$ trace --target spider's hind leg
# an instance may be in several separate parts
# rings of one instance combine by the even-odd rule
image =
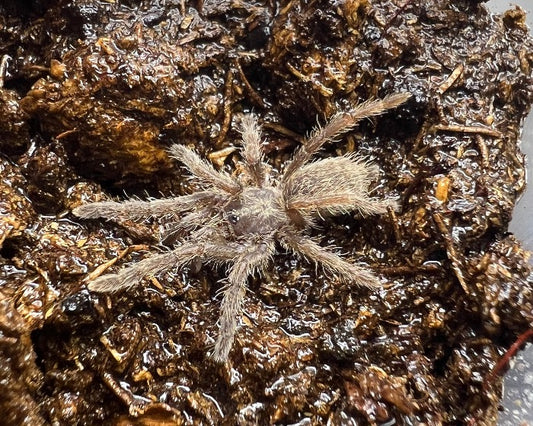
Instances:
[[[223,290],[223,299],[221,304],[220,325],[219,333],[217,337],[214,350],[212,354],[213,359],[218,362],[225,362],[228,358],[238,326],[239,320],[241,316],[242,306],[246,289],[246,283],[248,276],[252,274],[254,270],[263,268],[274,251],[274,242],[264,242],[248,247],[244,253],[237,257],[233,266],[228,276],[228,284]]]
[[[321,264],[324,268],[332,273],[337,275],[343,280],[353,282],[361,286],[374,288],[380,285],[379,279],[368,269],[348,262],[339,256],[327,250],[309,238],[296,234],[288,233],[283,239],[282,244],[312,261]]]
[[[151,256],[131,266],[126,267],[115,274],[107,274],[99,277],[94,280],[89,282],[88,287],[90,290],[98,292],[113,292],[133,287],[141,281],[145,276],[159,274],[174,268],[179,268],[198,258],[215,261],[226,261],[232,258],[235,254],[235,247],[229,244],[215,244],[198,241],[187,241],[173,250]]]

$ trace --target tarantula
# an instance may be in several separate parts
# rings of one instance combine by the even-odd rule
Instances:
[[[362,215],[381,214],[396,203],[390,199],[374,199],[369,197],[369,184],[376,178],[377,169],[355,155],[324,159],[307,164],[313,155],[327,142],[335,139],[352,128],[362,119],[380,114],[405,102],[411,95],[400,92],[381,99],[364,102],[347,112],[338,113],[322,128],[317,128],[297,150],[279,178],[275,179],[270,174],[270,167],[264,162],[261,144],[261,129],[254,115],[245,115],[241,122],[243,170],[237,177],[218,171],[198,156],[193,150],[181,145],[173,145],[168,152],[188,169],[201,188],[199,192],[173,198],[145,201],[131,200],[123,202],[106,201],[83,205],[72,210],[77,217],[89,219],[94,218],[144,220],[151,218],[168,217],[176,221],[176,230],[189,233],[190,237],[170,251],[154,255],[116,273],[101,276],[89,283],[88,289],[99,292],[112,292],[137,285],[145,275],[153,275],[186,265],[196,258],[217,264],[227,262],[232,263],[222,295],[219,331],[212,356],[219,363],[227,360],[240,319],[247,278],[257,270],[264,269],[275,252],[275,242],[321,265],[329,272],[362,286],[374,287],[380,284],[375,275],[364,267],[352,264],[324,248],[305,234],[319,214],[336,214],[356,211]]]

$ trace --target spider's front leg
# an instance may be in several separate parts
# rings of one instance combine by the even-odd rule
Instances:
[[[355,265],[346,261],[334,253],[327,250],[309,238],[303,236],[293,232],[287,231],[281,239],[282,244],[296,252],[301,254],[310,260],[323,265],[323,267],[334,274],[338,274],[342,279],[350,281],[362,286],[369,287],[376,287],[380,285],[378,278],[370,271],[363,267]]]
[[[265,183],[267,178],[268,168],[263,161],[263,152],[261,144],[261,128],[255,116],[251,114],[247,114],[242,118],[241,125],[241,131],[243,147],[242,155],[244,160],[244,164],[249,176],[251,177],[255,185],[262,187]]]
[[[169,215],[175,215],[191,209],[205,201],[212,202],[219,193],[207,190],[188,195],[165,199],[160,199],[149,201],[131,200],[120,202],[108,201],[96,202],[82,205],[72,210],[72,212],[75,216],[86,219],[104,218],[108,220],[141,220],[148,219],[152,217],[163,217]]]
[[[222,289],[223,297],[221,305],[221,311],[219,323],[219,331],[212,356],[215,361],[220,362],[225,362],[228,358],[229,353],[232,347],[235,335],[241,315],[243,301],[246,289],[246,282],[248,278],[255,270],[264,268],[273,254],[275,249],[273,240],[266,242],[262,242],[249,246],[234,259],[234,263],[228,276],[228,284]]]

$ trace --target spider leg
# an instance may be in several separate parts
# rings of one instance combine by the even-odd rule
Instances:
[[[88,288],[93,291],[100,292],[114,292],[123,289],[131,288],[137,284],[147,275],[155,275],[166,271],[172,268],[180,268],[198,257],[210,260],[220,260],[224,261],[234,257],[237,249],[236,245],[204,243],[202,242],[195,241],[191,242],[186,242],[169,252],[154,255],[143,260],[131,266],[125,268],[115,274],[108,274],[97,278],[88,284]]]
[[[378,278],[370,271],[364,267],[355,265],[346,261],[337,255],[327,250],[309,238],[290,232],[286,232],[284,236],[281,240],[282,244],[287,247],[313,261],[322,264],[324,268],[333,273],[340,275],[343,279],[354,282],[359,285],[367,287],[376,287],[380,285]]]
[[[179,161],[183,163],[192,174],[201,181],[230,194],[238,194],[241,190],[241,185],[229,175],[215,170],[213,166],[204,161],[199,155],[192,150],[182,145],[175,144],[169,148],[169,153]]]
[[[368,215],[381,214],[386,213],[388,207],[396,208],[397,204],[394,200],[388,199],[383,200],[371,199],[363,195],[346,192],[344,193],[334,193],[330,195],[315,196],[307,199],[297,199],[288,203],[289,208],[299,210],[302,214],[306,211],[316,211],[320,212],[327,211],[333,214],[340,212],[344,213],[351,211],[356,210],[363,216]]]
[[[93,219],[102,217],[108,220],[118,220],[123,219],[138,220],[147,219],[153,217],[162,217],[168,215],[175,215],[191,209],[196,205],[207,200],[211,202],[217,194],[213,191],[206,190],[189,195],[165,199],[158,199],[150,201],[130,200],[121,202],[107,201],[91,203],[79,206],[72,210],[73,214],[81,218],[88,219]]]
[[[252,114],[247,114],[242,118],[241,125],[241,132],[243,145],[243,149],[242,153],[246,169],[248,173],[258,187],[262,187],[264,185],[266,178],[266,168],[263,162],[263,154],[261,144],[261,128],[258,123],[257,118]]]
[[[232,347],[235,335],[241,315],[242,305],[245,293],[247,279],[255,270],[264,268],[274,251],[274,243],[272,242],[265,242],[248,247],[246,251],[236,257],[233,265],[228,276],[228,284],[223,290],[223,297],[221,305],[220,327],[212,356],[215,361],[220,362],[225,362]]]
[[[209,217],[211,211],[208,207],[195,212],[191,212],[183,216],[179,221],[164,225],[161,231],[161,237],[160,235],[161,242],[166,245],[173,245],[181,234],[188,234],[201,226],[206,224],[206,218]]]
[[[356,211],[363,215],[381,214],[386,212],[388,207],[396,208],[396,202],[391,199],[376,199],[370,198],[369,191],[370,184],[378,178],[378,168],[356,156],[351,155],[324,159],[306,165],[297,170],[283,188],[283,194],[286,208],[296,210],[304,217],[317,213],[321,214],[326,213],[335,214]]]
[[[360,120],[370,117],[379,115],[390,109],[403,104],[411,95],[408,93],[397,93],[384,97],[386,98],[367,101],[360,104],[350,111],[338,113],[334,115],[325,127],[319,127],[313,131],[309,138],[301,145],[286,168],[281,181],[285,182],[290,178],[292,174],[310,160],[310,159],[325,143],[338,137],[342,134],[353,128]]]

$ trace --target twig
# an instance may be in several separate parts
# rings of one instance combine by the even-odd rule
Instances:
[[[294,132],[287,128],[277,123],[271,122],[265,122],[263,125],[264,128],[267,128],[273,130],[278,133],[288,137],[295,140],[299,143],[301,144],[303,143],[305,139],[300,135],[298,133]]]
[[[71,134],[78,132],[78,129],[76,128],[73,129],[64,131],[65,132],[62,132],[55,137],[56,140],[59,140]]]
[[[478,146],[480,152],[481,158],[481,163],[484,168],[487,168],[489,165],[489,152],[486,144],[483,138],[479,135],[477,135],[476,138],[476,142]]]
[[[233,70],[230,68],[228,71],[225,83],[224,104],[223,109],[224,117],[221,130],[218,138],[216,144],[220,145],[225,139],[231,123],[231,112],[232,102],[231,98],[233,86]]]
[[[120,252],[118,256],[99,266],[94,270],[88,274],[84,281],[91,281],[97,278],[103,274],[106,270],[128,254],[133,251],[138,251],[149,247],[145,245],[134,245],[128,247]]]
[[[388,207],[387,209],[389,217],[393,225],[393,229],[396,240],[398,242],[402,240],[402,237],[397,218],[396,213],[392,207]]]
[[[102,374],[102,380],[111,391],[128,407],[130,415],[136,417],[143,414],[146,410],[147,406],[150,404],[150,400],[134,395],[132,392],[121,387],[120,383],[115,379],[113,378],[111,374],[106,372]]]
[[[384,275],[414,275],[418,273],[437,272],[442,271],[442,266],[435,264],[429,264],[425,265],[417,265],[413,266],[407,265],[401,266],[379,267],[374,268]]]
[[[459,64],[448,77],[439,87],[436,92],[441,95],[445,93],[455,82],[460,76],[463,72],[464,68],[464,64]]]
[[[431,131],[443,131],[464,133],[481,134],[498,138],[502,138],[504,136],[500,131],[481,126],[470,126],[458,125],[436,124],[431,127]]]
[[[434,221],[445,242],[447,254],[452,264],[452,268],[461,286],[467,295],[470,294],[469,290],[466,283],[463,272],[461,269],[461,263],[458,258],[458,254],[455,248],[452,237],[449,230],[444,223],[443,219],[440,213],[434,213],[433,216]]]
[[[249,93],[251,98],[259,107],[264,108],[266,107],[265,103],[261,97],[257,92],[252,86],[245,75],[243,71],[239,61],[237,59],[236,63],[236,67],[240,76],[241,80],[245,86]]]
[[[422,141],[427,134],[429,129],[431,128],[431,126],[430,122],[426,119],[423,123],[414,141],[413,145],[412,152],[415,153],[417,152]]]
[[[4,84],[4,80],[7,69],[7,63],[10,58],[9,55],[5,55],[7,54],[3,55],[0,61],[0,88],[3,88]]]
[[[411,4],[412,2],[412,0],[406,0],[404,4],[398,8],[398,9],[394,14],[390,20],[385,24],[384,28],[385,32],[394,22],[398,16],[402,13],[403,13],[407,6]]]
[[[228,146],[228,147],[209,153],[207,157],[209,158],[209,160],[218,166],[222,166],[227,157],[234,152],[237,151],[237,147],[233,146]]]
[[[292,74],[303,81],[310,83],[318,89],[323,96],[329,97],[333,95],[333,90],[325,86],[321,83],[313,79],[299,71],[289,63],[285,64]]]
[[[134,323],[134,328],[131,332],[131,342],[128,346],[124,352],[119,352],[105,334],[100,337],[100,341],[117,362],[119,366],[118,372],[123,372],[128,365],[133,356],[139,352],[138,347],[141,341],[141,328],[138,323]]]

